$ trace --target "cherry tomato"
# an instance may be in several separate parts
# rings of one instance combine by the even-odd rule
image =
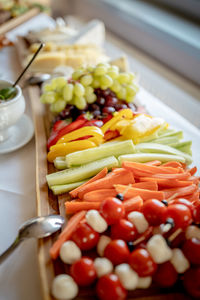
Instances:
[[[153,277],[153,280],[161,287],[169,287],[173,286],[176,282],[178,278],[178,274],[172,264],[168,261],[164,263],[159,265],[158,266],[157,270]]]
[[[123,240],[119,239],[115,240],[112,240],[106,247],[104,251],[104,256],[110,260],[115,265],[116,265],[127,262],[129,258],[130,252],[127,245]]]
[[[136,228],[132,223],[125,219],[121,219],[116,223],[111,226],[111,238],[114,239],[122,239],[125,241],[133,241],[137,237],[138,233]]]
[[[146,249],[139,248],[141,249],[137,249],[132,252],[129,259],[129,263],[132,268],[133,269],[137,272],[140,277],[150,276],[154,274],[155,273],[157,268],[157,264],[155,263]]]
[[[89,250],[93,248],[97,245],[99,238],[99,233],[98,233],[91,228],[88,224],[84,223],[80,223],[76,230],[73,233],[71,237],[71,238],[77,245],[81,250]]]
[[[193,218],[196,224],[197,222],[199,225],[200,221],[200,203],[199,203],[195,205],[193,212]]]
[[[92,259],[85,257],[83,257],[71,265],[70,269],[70,273],[71,275],[78,285],[83,286],[87,286],[93,283],[97,277],[96,272],[93,261]]]
[[[181,198],[177,199],[176,199],[170,202],[169,205],[169,206],[175,204],[181,204],[186,206],[190,209],[191,213],[193,213],[194,207],[194,205],[189,200]]]
[[[164,216],[166,212],[167,208],[162,202],[156,199],[152,199],[144,202],[142,209],[142,211],[145,217],[149,223],[150,225],[155,226],[160,225],[164,220]]]
[[[186,290],[191,296],[195,298],[200,299],[200,267],[194,267],[196,268],[191,268],[184,273],[183,282],[183,284]]]
[[[125,300],[127,296],[127,292],[123,286],[122,285],[117,275],[110,273],[112,274],[107,274],[101,277],[98,282],[97,285],[97,295],[100,300],[112,300],[110,299],[117,300]]]
[[[113,197],[112,199],[111,197],[106,199],[101,203],[100,210],[101,215],[104,217],[108,224],[109,225],[116,223],[119,220],[124,217],[125,213],[124,207],[122,202],[118,199]]]
[[[192,238],[187,240],[186,241],[184,244],[182,249],[185,255],[192,264],[200,264],[200,240],[196,238]]]
[[[168,218],[172,218],[174,221],[176,230],[178,228],[186,229],[186,227],[192,223],[192,217],[190,209],[186,206],[182,204],[174,204],[172,205],[167,207],[167,210],[165,216],[165,222]]]

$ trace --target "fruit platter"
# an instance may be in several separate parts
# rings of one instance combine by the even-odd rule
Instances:
[[[136,74],[121,68],[112,59],[94,64],[85,64],[73,69],[71,73],[64,76],[54,76],[40,87],[36,86],[28,88],[34,118],[36,145],[36,172],[37,206],[38,215],[60,214],[65,218],[66,222],[61,232],[51,237],[39,241],[38,254],[44,299],[98,299],[102,300],[147,299],[200,299],[200,217],[199,178],[196,174],[197,168],[193,163],[191,148],[192,141],[184,140],[182,131],[174,129],[163,118],[151,115],[135,100],[140,89]]]

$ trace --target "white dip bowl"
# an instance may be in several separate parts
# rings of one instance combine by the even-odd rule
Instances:
[[[0,143],[5,141],[6,140],[10,137],[10,127],[16,124],[17,122],[22,116],[25,110],[25,102],[24,98],[22,94],[21,88],[17,85],[16,88],[16,95],[11,99],[4,102],[0,102]],[[11,82],[4,80],[0,80],[0,89],[6,88],[12,86],[12,82]]]

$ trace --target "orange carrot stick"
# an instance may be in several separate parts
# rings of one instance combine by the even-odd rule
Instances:
[[[156,181],[154,180],[150,181],[144,182],[140,182],[132,184],[132,187],[143,189],[152,190],[156,191],[158,190],[158,186]]]
[[[162,190],[164,193],[166,199],[171,197],[176,194],[176,198],[181,197],[192,194],[193,193],[197,191],[197,186],[193,184],[192,185],[184,187],[178,188],[174,188]]]
[[[71,197],[75,198],[79,195],[78,194],[82,189],[82,188],[88,184],[93,182],[104,177],[105,177],[108,172],[108,170],[109,169],[105,168],[104,169],[100,171],[100,172],[85,183],[73,190],[69,192],[69,193]]]
[[[194,167],[189,170],[188,170],[192,177],[197,171],[197,167],[196,166]]]
[[[66,215],[67,214],[72,214],[83,210],[87,210],[85,211],[92,209],[98,210],[100,206],[101,203],[99,202],[88,202],[84,201],[70,202],[69,201],[65,202]]]
[[[182,187],[186,186],[191,185],[194,183],[191,181],[182,181],[175,179],[174,180],[168,179],[157,178],[147,177],[140,177],[140,181],[143,182],[157,182],[158,186],[161,187],[167,188],[174,187]]]
[[[143,189],[136,188],[132,187],[128,187],[125,185],[117,184],[115,185],[114,185],[117,192],[118,193],[123,193],[125,198],[129,199],[134,197],[139,196],[144,200],[153,199],[163,200],[164,198],[164,193],[161,191],[154,191]]]
[[[103,189],[91,191],[85,194],[84,193],[83,200],[83,201],[92,202],[101,202],[106,199],[105,198],[109,197],[113,197],[117,195],[115,190],[114,188],[112,189]]]
[[[186,199],[192,202],[200,201],[199,197],[200,195],[199,190],[196,191],[196,192],[190,195],[183,197]]]
[[[176,168],[169,167],[153,166],[148,165],[140,163],[134,162],[126,161],[122,163],[122,167],[123,167],[130,170],[134,172],[135,170],[138,171],[145,172],[151,174],[174,174],[179,173],[179,170]]]
[[[131,184],[135,182],[134,179],[134,178],[131,172],[126,170],[122,168],[120,172],[118,171],[117,173],[113,172],[110,173],[105,177],[89,184],[84,187],[83,187],[82,191],[78,193],[78,197],[81,199],[83,198],[84,194],[89,192],[101,189],[108,189],[113,188],[113,185],[121,183],[122,184]]]
[[[188,172],[183,172],[185,173],[173,174],[155,174],[150,177],[154,178],[157,178],[170,179],[187,180],[190,177],[190,173]]]
[[[162,163],[162,167],[169,167],[178,168],[178,167],[182,168],[182,164],[178,162],[174,161],[169,161],[171,162],[167,162],[163,164]]]
[[[192,176],[188,178],[188,181],[190,181],[197,185],[199,185],[200,177],[194,176]]]
[[[143,204],[143,200],[142,199],[140,196],[135,196],[137,197],[131,198],[130,199],[123,202],[124,207],[126,212],[127,213],[131,211],[136,211],[140,210]]]
[[[155,160],[153,161],[152,161],[144,163],[146,165],[154,166],[158,166],[161,165],[161,161]]]
[[[69,240],[72,234],[76,229],[81,220],[83,219],[85,215],[85,211],[80,211],[82,212],[79,212],[72,217],[71,217],[66,226],[59,236],[55,243],[54,243],[50,249],[50,255],[52,259],[56,259],[59,255],[60,249],[62,245],[65,241]]]

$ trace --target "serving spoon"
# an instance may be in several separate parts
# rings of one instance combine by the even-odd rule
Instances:
[[[47,215],[49,216],[37,217],[33,218],[23,223],[19,229],[17,237],[7,250],[0,255],[0,264],[14,251],[21,242],[28,238],[38,238],[36,239],[47,237],[59,230],[64,222],[64,218],[62,216],[58,215]]]

